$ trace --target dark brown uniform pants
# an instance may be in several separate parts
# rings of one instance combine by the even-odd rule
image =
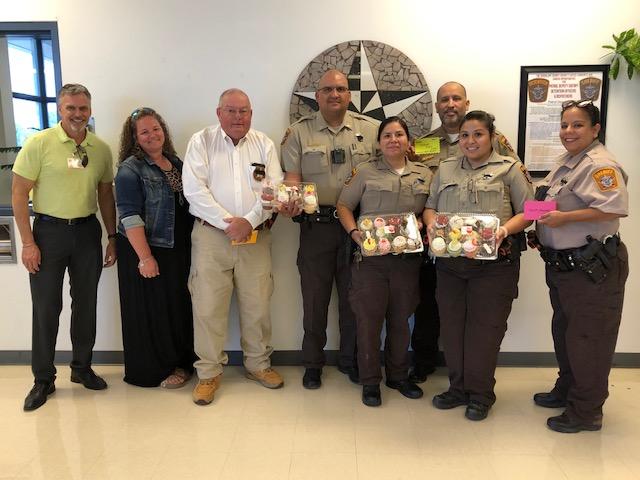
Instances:
[[[437,366],[439,349],[440,320],[435,296],[437,275],[435,265],[432,260],[425,255],[422,262],[419,275],[420,295],[420,301],[415,311],[414,324],[411,340],[411,344],[414,354],[414,367],[427,371]]]
[[[307,368],[321,368],[325,363],[324,348],[326,344],[327,315],[335,278],[339,302],[339,319],[340,343],[339,364],[345,367],[355,366],[356,327],[354,315],[348,301],[348,289],[350,278],[351,241],[338,220],[334,219],[331,223],[313,223],[305,222],[300,224],[300,245],[297,262],[300,275],[304,315],[303,320],[304,334],[302,347],[303,355],[303,365]]]
[[[407,379],[409,363],[408,352],[410,333],[408,320],[419,302],[418,280],[421,257],[416,254],[398,256],[390,255],[366,258],[352,266],[352,283],[350,291],[350,301],[356,316],[357,329],[358,362],[361,384],[366,385],[376,385],[381,382],[380,349],[382,327],[386,317],[385,370],[387,380],[402,381]]]
[[[480,261],[461,258],[442,258],[437,260],[437,286],[436,295],[441,321],[441,339],[446,362],[449,370],[450,392],[461,398],[467,396],[471,400],[490,406],[495,402],[494,386],[498,352],[507,327],[507,320],[510,313],[513,300],[517,297],[520,264],[519,259],[514,261]]]
[[[554,388],[556,395],[567,400],[566,412],[569,417],[587,423],[600,423],[602,418],[602,407],[608,395],[608,379],[616,344],[623,306],[625,283],[629,273],[627,249],[623,243],[618,246],[617,258],[610,259],[612,268],[607,271],[608,276],[602,283],[596,284],[588,278],[585,272],[578,270],[566,272],[558,272],[546,266],[546,279],[553,309],[552,330],[555,352],[559,367],[559,375]]]

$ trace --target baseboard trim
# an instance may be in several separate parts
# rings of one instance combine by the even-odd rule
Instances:
[[[531,367],[553,367],[557,365],[554,352],[500,352],[498,360],[498,366]],[[274,351],[271,358],[273,366],[291,366],[302,365],[302,352],[298,350]],[[29,365],[31,361],[31,351],[17,350],[0,351],[0,365]],[[124,358],[122,351],[94,351],[93,356],[93,364],[123,364]],[[640,353],[615,353],[613,363],[613,367],[628,368],[640,368]],[[55,359],[56,364],[69,364],[72,357],[71,351],[57,351]],[[229,365],[242,365],[242,351],[228,351]],[[337,365],[338,351],[325,351],[327,365]],[[441,351],[438,364],[444,366],[444,358]]]

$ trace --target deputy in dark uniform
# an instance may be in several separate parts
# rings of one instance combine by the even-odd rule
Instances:
[[[556,210],[543,215],[536,226],[542,256],[546,264],[546,278],[553,310],[552,331],[556,356],[559,366],[559,375],[552,392],[535,394],[534,402],[540,406],[554,408],[566,407],[562,415],[549,418],[546,424],[555,431],[573,433],[583,430],[600,430],[602,423],[602,407],[608,395],[608,379],[620,324],[628,266],[627,250],[617,234],[620,218],[628,215],[627,174],[598,140],[600,125],[599,110],[589,101],[564,103],[561,117],[560,138],[567,151],[536,192],[536,199],[557,201]]]
[[[465,116],[460,129],[460,145],[463,156],[442,161],[432,183],[424,218],[431,232],[437,212],[491,213],[499,217],[501,226],[495,237],[502,251],[498,260],[486,261],[464,258],[438,258],[436,262],[437,286],[436,296],[441,319],[441,337],[450,380],[449,390],[432,398],[435,408],[448,409],[467,404],[465,415],[471,420],[485,419],[495,399],[494,389],[497,358],[513,300],[517,297],[520,262],[520,243],[517,235],[532,222],[523,219],[523,201],[533,198],[532,187],[527,173],[520,161],[500,155],[492,149],[492,137],[494,133],[493,116],[482,111],[472,111]]]
[[[433,372],[437,364],[439,348],[438,343],[440,326],[437,303],[435,298],[436,284],[436,270],[432,260],[425,251],[420,273],[420,302],[415,312],[415,320],[411,343],[414,354],[414,367],[410,376],[411,380],[417,383],[423,383],[429,374]],[[416,156],[416,160],[425,164],[435,173],[441,161],[447,158],[460,156],[459,135],[460,126],[469,106],[465,87],[458,82],[447,82],[438,89],[435,107],[442,125],[422,138],[426,139],[430,153]],[[517,155],[504,135],[496,130],[492,140],[493,150],[503,156],[508,156],[518,159]]]
[[[350,301],[357,320],[357,348],[360,379],[363,386],[362,401],[367,406],[379,406],[381,401],[379,384],[382,380],[380,365],[380,337],[385,318],[387,319],[387,335],[385,345],[385,369],[387,386],[398,390],[408,398],[420,398],[424,394],[419,387],[408,380],[410,331],[408,321],[419,300],[418,278],[421,256],[417,254],[403,254],[399,256],[389,254],[376,257],[366,257],[352,266],[352,283],[350,291]],[[409,146],[409,135],[406,123],[398,117],[390,117],[383,121],[379,128],[378,139],[382,154],[359,166],[344,186],[337,207],[339,217],[344,228],[359,245],[363,241],[352,212],[360,205],[360,214],[373,216],[406,212],[415,212],[419,218],[423,212],[432,176],[431,172],[425,165],[412,163],[406,157]]]
[[[375,150],[378,121],[347,111],[351,97],[346,76],[337,70],[330,70],[321,77],[316,95],[320,111],[313,115],[304,117],[289,127],[282,141],[281,148],[282,165],[285,172],[285,181],[303,182],[316,182],[320,206],[320,214],[302,215],[294,219],[300,222],[300,245],[297,262],[300,275],[304,314],[303,361],[305,368],[303,387],[311,389],[320,388],[322,368],[325,363],[324,348],[326,343],[327,314],[335,277],[339,300],[340,347],[338,368],[354,382],[358,382],[358,374],[355,359],[355,319],[348,302],[348,287],[350,280],[350,263],[351,241],[340,226],[335,213],[335,206],[345,180],[356,165],[369,159]]]

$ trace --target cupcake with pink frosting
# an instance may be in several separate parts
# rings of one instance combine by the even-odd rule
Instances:
[[[385,237],[379,239],[378,244],[378,249],[379,253],[384,254],[386,254],[390,252],[391,248],[391,244],[387,238]]]

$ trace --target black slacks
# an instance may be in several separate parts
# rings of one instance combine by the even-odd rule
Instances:
[[[441,258],[437,260],[437,290],[436,294],[441,320],[441,338],[447,365],[449,370],[450,392],[461,398],[467,396],[471,400],[490,406],[495,402],[495,372],[500,345],[507,328],[507,320],[511,310],[513,300],[517,297],[520,264],[519,260],[509,262],[504,260],[493,262],[460,258]]]
[[[96,315],[97,289],[102,267],[101,227],[97,218],[93,217],[84,223],[76,225],[68,225],[49,222],[38,219],[34,221],[34,238],[41,252],[40,270],[34,274],[30,274],[30,282],[33,308],[32,325],[32,369],[36,382],[49,382],[55,380],[56,369],[54,365],[55,347],[59,324],[59,318],[62,308],[62,290],[65,271],[69,273],[71,301],[71,316],[70,331],[73,350],[71,368],[76,371],[86,371],[90,369],[96,332]]]
[[[313,223],[305,222],[300,224],[300,245],[298,253],[297,263],[301,279],[301,287],[303,302],[303,320],[304,334],[302,346],[303,364],[306,368],[321,368],[325,363],[324,348],[326,344],[327,315],[333,287],[334,278],[338,294],[340,343],[339,364],[345,367],[355,366],[356,336],[355,318],[348,299],[348,291],[351,275],[350,271],[351,255],[351,241],[338,220],[329,223]]]
[[[627,250],[624,244],[620,243],[616,257],[611,259],[611,267],[607,272],[608,276],[602,283],[596,284],[590,280],[585,272],[578,270],[566,272],[558,272],[546,266],[546,279],[553,309],[552,328],[555,352],[559,367],[559,375],[554,388],[554,393],[567,401],[566,413],[571,418],[587,423],[600,423],[602,418],[602,407],[608,395],[608,379],[617,340],[623,305],[625,286],[629,271]]]
[[[380,363],[380,339],[382,328],[386,317],[385,364],[385,372],[387,380],[402,381],[407,379],[409,365],[408,350],[410,338],[409,319],[419,300],[418,279],[421,257],[415,254],[398,256],[390,255],[366,258],[352,266],[352,285],[350,291],[350,300],[357,319],[357,352],[360,381],[363,385],[378,385],[382,379]]]

